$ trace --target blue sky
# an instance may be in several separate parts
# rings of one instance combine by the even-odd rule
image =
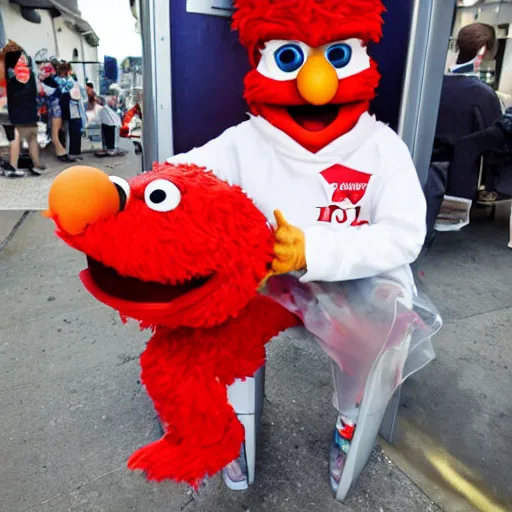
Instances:
[[[142,53],[140,35],[135,32],[135,20],[132,15],[129,5],[129,0],[79,0],[78,5],[82,13],[82,17],[91,24],[100,39],[99,54],[100,61],[105,54],[115,57],[119,60],[127,56],[140,56]]]

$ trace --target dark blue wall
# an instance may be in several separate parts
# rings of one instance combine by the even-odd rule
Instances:
[[[171,0],[172,77],[174,146],[177,154],[200,145],[217,136],[230,126],[237,124],[245,119],[246,106],[242,98],[243,88],[243,78],[249,68],[245,50],[239,45],[236,34],[230,30],[230,19],[187,13],[185,0]],[[388,11],[385,16],[384,36],[381,43],[371,48],[371,53],[378,63],[383,76],[378,95],[371,108],[381,120],[390,123],[395,129],[398,120],[399,108],[408,41],[413,0],[398,1],[386,0]]]

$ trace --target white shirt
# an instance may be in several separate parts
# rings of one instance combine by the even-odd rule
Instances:
[[[316,153],[311,153],[282,131],[276,128],[263,118],[251,116],[249,120],[227,130],[220,136],[201,147],[167,160],[171,163],[191,163],[211,169],[219,178],[242,187],[270,222],[275,222],[273,212],[279,208],[287,220],[305,232],[307,271],[302,281],[340,281],[369,277],[387,273],[412,290],[414,283],[409,266],[417,257],[422,247],[426,232],[426,203],[416,171],[407,147],[391,129],[368,114],[363,114],[354,128]]]

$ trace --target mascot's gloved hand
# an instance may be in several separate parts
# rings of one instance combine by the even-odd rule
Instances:
[[[295,271],[304,270],[307,266],[305,250],[305,236],[303,231],[287,222],[282,213],[278,209],[274,213],[276,219],[277,225],[275,232],[275,243],[274,248],[275,258],[272,264],[272,270],[271,274],[283,274]]]

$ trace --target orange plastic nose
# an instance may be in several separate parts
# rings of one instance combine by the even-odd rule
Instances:
[[[301,69],[297,78],[297,86],[302,97],[311,104],[316,105],[324,105],[329,103],[335,95],[338,89],[339,81],[337,74],[334,68],[326,59],[324,55],[311,55]]]
[[[80,233],[90,224],[108,217],[118,212],[120,208],[120,198],[116,187],[110,180],[107,174],[100,170],[93,167],[83,166],[76,166],[68,169],[59,174],[52,183],[49,193],[49,209],[43,215],[54,219],[62,230],[71,235],[76,235]]]

